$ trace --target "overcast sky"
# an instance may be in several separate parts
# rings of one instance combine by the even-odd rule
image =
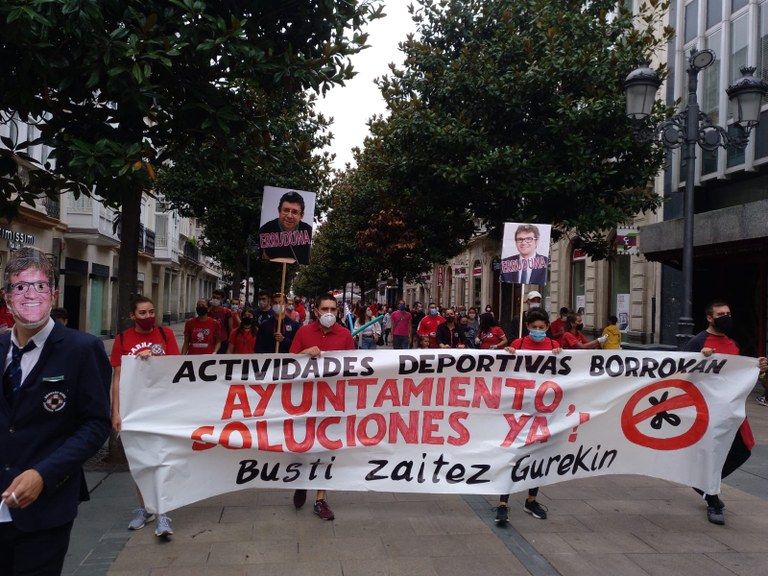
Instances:
[[[333,142],[329,150],[337,155],[333,167],[340,169],[348,162],[352,162],[352,148],[361,145],[369,132],[367,122],[372,115],[385,113],[386,106],[373,80],[388,73],[388,64],[393,62],[401,66],[404,55],[398,51],[398,43],[406,39],[407,33],[415,31],[415,25],[412,21],[407,9],[412,0],[385,0],[385,12],[387,16],[372,23],[365,29],[370,35],[367,42],[370,47],[350,59],[357,75],[344,86],[338,86],[329,91],[318,103],[318,108],[325,116],[333,118],[332,132],[334,136]]]

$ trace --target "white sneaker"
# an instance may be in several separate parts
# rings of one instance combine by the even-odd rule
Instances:
[[[142,528],[149,522],[153,521],[155,517],[154,514],[150,513],[143,507],[139,507],[134,510],[133,516],[128,526],[128,530],[138,530]]]
[[[171,520],[166,514],[162,514],[158,516],[155,532],[155,536],[162,537],[169,536],[173,534],[173,530],[171,524]]]

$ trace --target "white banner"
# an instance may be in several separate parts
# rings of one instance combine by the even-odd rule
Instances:
[[[527,352],[514,355],[478,350],[384,350],[323,353],[319,360],[297,355],[273,355],[124,358],[121,377],[122,438],[133,475],[150,510],[165,512],[211,496],[245,488],[295,488],[447,493],[504,494],[572,479],[607,474],[639,474],[666,479],[718,493],[722,464],[745,413],[745,400],[757,376],[757,360],[734,356],[673,353],[563,351],[559,356]]]

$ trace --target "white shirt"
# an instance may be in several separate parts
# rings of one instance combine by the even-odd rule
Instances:
[[[22,383],[35,366],[39,359],[45,342],[52,331],[55,325],[54,321],[49,318],[48,323],[29,340],[35,341],[35,348],[24,353],[21,359]],[[0,523],[11,522],[12,520],[10,513],[4,502],[0,507]],[[6,356],[3,371],[3,375],[12,360],[12,346],[10,346]],[[11,342],[22,349],[16,337],[16,332],[14,328],[11,334]]]

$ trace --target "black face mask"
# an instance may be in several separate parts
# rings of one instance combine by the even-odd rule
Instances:
[[[576,325],[577,330],[582,331],[584,327],[584,324],[582,323]]]
[[[245,326],[249,326],[252,324],[253,318],[251,317],[243,317],[242,320],[242,324]]]
[[[208,307],[199,306],[197,307],[196,308],[196,312],[198,316],[203,316],[207,314],[208,312]]]
[[[731,331],[733,324],[733,318],[729,315],[727,316],[721,316],[713,319],[713,323],[714,327],[718,332],[727,333]]]

